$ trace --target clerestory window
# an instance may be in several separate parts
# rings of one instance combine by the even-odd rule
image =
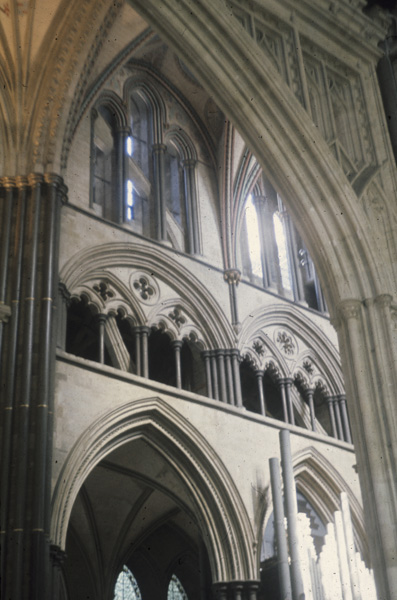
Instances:
[[[251,194],[246,198],[240,232],[240,257],[243,275],[253,283],[287,298],[303,304],[322,312],[327,310],[313,262],[303,242],[295,228],[287,211],[281,199],[276,193],[265,195],[258,192]]]

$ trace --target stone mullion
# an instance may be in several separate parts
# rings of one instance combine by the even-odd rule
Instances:
[[[198,211],[196,185],[196,169],[197,161],[193,159],[186,159],[182,161],[184,177],[185,191],[185,204],[187,219],[189,250],[190,254],[201,254],[199,232]]]
[[[142,376],[149,379],[149,364],[148,345],[149,327],[145,326],[140,327],[141,335],[141,360]]]
[[[136,375],[141,376],[142,369],[141,360],[141,328],[137,325],[134,329],[135,354],[135,361]]]
[[[95,199],[94,196],[95,172],[96,150],[94,142],[95,134],[95,123],[98,116],[98,111],[93,107],[90,114],[90,179],[89,200],[89,204],[90,208],[93,208]]]
[[[285,385],[285,389],[286,399],[289,416],[289,423],[293,425],[295,425],[295,420],[293,404],[292,393],[292,383],[293,383],[292,379],[288,378],[287,377],[284,381]]]
[[[129,128],[121,127],[116,130],[115,135],[116,159],[116,198],[113,200],[116,211],[115,220],[118,223],[123,223],[126,219],[126,200],[127,194],[126,190],[127,182],[127,171],[128,173],[127,164],[128,156],[126,152],[126,141],[131,132]]]
[[[338,397],[341,415],[342,424],[344,435],[344,440],[351,444],[352,440],[350,430],[349,420],[347,410],[346,403],[346,399],[345,395],[339,395]]]
[[[382,298],[364,304],[357,300],[349,300],[342,302],[339,306],[340,321],[336,323],[339,328],[340,349],[342,362],[345,366],[345,378],[348,397],[356,399],[349,407],[360,481],[363,492],[364,513],[369,534],[371,557],[377,585],[378,596],[390,600],[396,598],[397,584],[397,568],[395,562],[395,539],[394,526],[397,521],[397,481],[395,477],[397,459],[396,455],[397,441],[391,425],[395,422],[395,390],[397,386],[395,367],[391,367],[392,357],[397,350],[391,338],[390,321],[390,306],[384,306]]]
[[[263,182],[265,190],[265,195],[266,201],[264,207],[265,230],[266,234],[264,240],[266,259],[269,270],[269,285],[276,288],[280,293],[282,288],[281,281],[281,275],[278,257],[278,249],[275,234],[273,218],[274,214],[278,209],[278,200],[276,191],[268,180],[263,176]]]
[[[214,399],[219,400],[220,398],[219,390],[218,375],[217,366],[217,362],[215,354],[215,351],[213,350],[210,355],[211,369],[212,375],[213,391],[213,395]]]
[[[167,241],[166,207],[165,180],[165,161],[166,145],[159,143],[152,145],[153,170],[154,176],[155,215],[156,237],[158,241]]]
[[[233,377],[235,396],[235,400],[236,406],[241,408],[243,406],[241,385],[241,381],[239,363],[239,351],[234,348],[231,353]]]
[[[287,402],[285,384],[285,379],[279,379],[278,382],[282,400],[283,415],[284,421],[285,423],[289,423],[288,413]]]
[[[339,440],[340,438],[343,442],[344,438],[340,409],[338,397],[334,395],[333,400],[333,404],[336,423],[337,436]]]
[[[314,403],[313,394],[314,396],[314,390],[312,389],[309,389],[305,390],[305,397],[309,405],[311,423],[312,431],[315,432],[316,430],[316,421]]]
[[[98,360],[100,364],[105,364],[105,328],[107,317],[107,315],[103,314],[98,314],[97,318],[99,325],[99,339],[98,356]]]
[[[257,379],[259,398],[261,412],[262,416],[266,414],[265,401],[264,390],[263,381],[264,375],[264,371],[259,369],[259,370],[254,371]]]
[[[206,385],[207,395],[209,398],[213,398],[213,391],[212,380],[211,371],[210,352],[208,351],[203,351],[202,354],[202,358],[204,362],[205,367],[206,379]]]
[[[228,401],[227,393],[226,378],[225,367],[224,354],[224,350],[218,349],[216,352],[217,363],[218,369],[218,373],[220,385],[220,398],[222,402],[227,403]]]
[[[233,377],[233,372],[231,355],[231,351],[225,350],[225,363],[227,383],[228,393],[228,400],[231,405],[235,405],[235,393]]]
[[[325,399],[327,403],[330,419],[332,430],[332,434],[334,438],[338,437],[337,433],[335,417],[334,409],[333,404],[333,400],[332,396],[327,396]]]
[[[260,247],[262,270],[263,287],[267,288],[270,287],[272,279],[271,274],[271,270],[269,262],[269,256],[267,251],[268,229],[268,225],[266,221],[265,209],[266,203],[266,198],[262,196],[253,196],[252,199],[255,207],[260,237]]]
[[[171,345],[174,350],[175,363],[176,385],[177,388],[180,389],[182,388],[182,384],[181,361],[181,356],[182,340],[172,340]]]

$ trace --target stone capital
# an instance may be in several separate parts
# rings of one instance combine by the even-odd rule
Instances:
[[[360,315],[360,311],[362,304],[361,300],[355,299],[348,299],[340,302],[337,307],[337,312],[341,319],[346,321],[350,319],[359,319]]]
[[[182,166],[185,168],[195,168],[197,164],[197,160],[193,158],[187,158],[183,160],[182,161]]]
[[[52,173],[48,172],[44,174],[44,179],[46,184],[56,187],[56,188],[61,187],[64,185],[62,177],[54,173]]]
[[[14,177],[9,177],[5,176],[0,179],[1,184],[6,190],[10,190],[16,187],[16,181]]]
[[[241,279],[241,272],[237,269],[229,269],[224,271],[224,280],[230,285],[235,285],[237,286]]]
[[[382,308],[387,308],[391,306],[392,305],[393,297],[389,294],[380,294],[382,295],[378,295],[375,299],[375,303]]]
[[[37,187],[39,186],[43,183],[44,179],[43,175],[39,173],[33,173],[35,172],[28,174],[27,178],[29,186],[33,187]]]
[[[20,189],[24,189],[28,187],[28,181],[27,177],[23,176],[19,176],[15,177],[15,183],[17,188]]]

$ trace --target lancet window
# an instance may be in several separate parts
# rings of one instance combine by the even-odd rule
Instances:
[[[113,600],[142,600],[142,598],[138,584],[132,572],[124,565],[117,579],[116,584],[114,590],[114,596]]]
[[[326,306],[315,269],[311,258],[303,242],[295,228],[281,199],[268,183],[262,190],[258,185],[252,194],[246,199],[241,227],[241,241],[240,250],[243,275],[255,284],[294,301],[308,306],[322,312],[326,312]]]
[[[134,232],[169,244],[181,251],[193,254],[201,254],[196,184],[196,172],[197,158],[194,145],[185,131],[180,126],[175,131],[165,125],[167,108],[158,90],[142,82],[126,82],[126,102],[112,92],[106,92],[98,100],[91,112],[91,181],[90,204],[97,214],[110,221],[128,225]]]
[[[188,597],[184,589],[182,584],[175,574],[173,574],[169,584],[167,596],[167,600],[188,600]]]

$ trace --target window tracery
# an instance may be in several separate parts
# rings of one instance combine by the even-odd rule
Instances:
[[[169,584],[167,596],[167,600],[188,600],[188,597],[184,589],[182,584],[175,574],[173,574]]]
[[[122,570],[119,575],[116,582],[114,592],[114,600],[142,600],[142,597],[139,588],[138,584],[132,572],[124,565]]]

